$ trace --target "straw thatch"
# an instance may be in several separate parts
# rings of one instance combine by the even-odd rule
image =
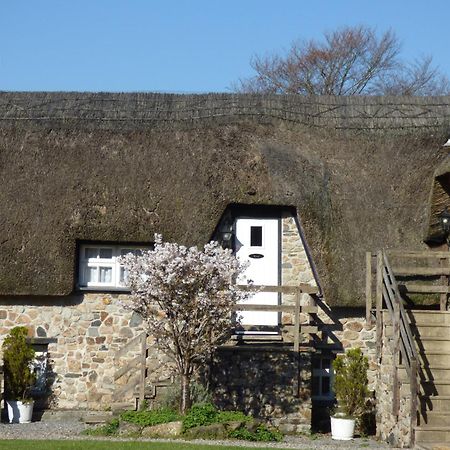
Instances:
[[[209,239],[223,211],[232,203],[292,206],[296,208],[328,301],[336,305],[356,305],[362,302],[364,252],[384,247],[421,249],[428,225],[430,192],[434,172],[446,154],[439,147],[445,140],[450,114],[450,98],[315,98],[239,95],[210,95],[192,96],[144,94],[16,93],[0,93],[0,293],[4,295],[67,295],[75,288],[76,240],[150,242],[154,232],[161,232],[166,239],[189,244],[203,244]]]

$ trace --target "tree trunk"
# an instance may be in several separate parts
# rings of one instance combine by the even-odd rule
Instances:
[[[190,407],[191,406],[190,389],[190,376],[183,374],[182,377],[181,395],[181,399],[180,410],[181,414],[185,414]]]

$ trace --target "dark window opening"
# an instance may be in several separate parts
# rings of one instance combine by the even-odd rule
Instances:
[[[262,226],[251,226],[250,246],[254,247],[262,247]]]

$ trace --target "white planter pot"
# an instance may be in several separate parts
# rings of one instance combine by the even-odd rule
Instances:
[[[8,413],[9,423],[30,423],[32,418],[33,409],[34,405],[34,401],[23,403],[20,401],[6,401]]]
[[[355,419],[347,419],[335,417],[331,417],[331,425],[332,439],[339,440],[349,440],[353,439],[355,426]]]

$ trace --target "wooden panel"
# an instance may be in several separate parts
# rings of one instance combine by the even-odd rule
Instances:
[[[415,276],[413,275],[421,276],[431,276],[450,275],[450,267],[432,267],[434,268],[426,267],[393,267],[392,270],[396,276]]]
[[[140,343],[142,338],[142,334],[139,334],[126,343],[122,348],[117,351],[115,355],[115,359],[116,361],[121,357],[126,355],[132,348],[136,346]]]

